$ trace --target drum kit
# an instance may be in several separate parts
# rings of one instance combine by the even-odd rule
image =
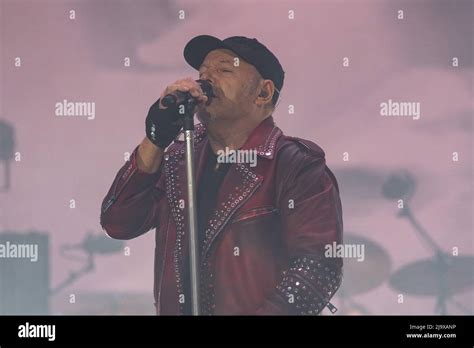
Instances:
[[[391,273],[391,262],[389,254],[381,245],[362,236],[350,233],[345,233],[344,244],[363,245],[365,253],[364,262],[353,258],[344,258],[344,279],[340,289],[336,294],[340,302],[340,313],[344,315],[356,315],[379,314],[370,312],[366,307],[355,301],[353,297],[373,290],[386,282],[397,293],[406,295],[435,297],[436,302],[434,312],[441,315],[448,314],[447,307],[448,303],[456,307],[458,311],[464,314],[472,315],[472,309],[467,308],[452,297],[462,292],[473,289],[474,281],[474,257],[469,255],[456,255],[445,252],[431,237],[415,218],[407,202],[414,192],[415,182],[409,173],[403,172],[392,175],[382,186],[382,193],[385,198],[393,200],[404,200],[404,205],[398,216],[407,220],[411,225],[420,238],[433,254],[431,258],[423,259],[406,265]]]

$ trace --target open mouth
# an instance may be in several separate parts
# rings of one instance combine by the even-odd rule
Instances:
[[[212,103],[213,99],[217,99],[218,97],[214,95],[212,97],[208,98],[208,100],[205,104],[205,106],[208,106]]]

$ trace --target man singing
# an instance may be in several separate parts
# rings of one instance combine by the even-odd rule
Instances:
[[[196,126],[194,143],[196,166],[198,232],[200,253],[200,305],[202,314],[231,315],[277,315],[319,314],[326,306],[333,310],[330,300],[342,281],[342,259],[325,257],[325,246],[342,243],[343,225],[341,204],[337,180],[326,165],[324,151],[317,145],[307,140],[286,136],[275,124],[272,116],[283,85],[284,72],[276,56],[257,40],[239,36],[222,39],[202,34],[189,41],[184,50],[184,59],[199,72],[199,78],[210,83],[214,97],[205,96],[199,83],[190,78],[179,80],[166,87],[161,96],[151,107],[146,118],[146,136],[117,175],[102,204],[101,225],[113,239],[133,239],[156,227],[155,271],[154,294],[157,314],[172,315],[191,314],[185,152],[185,143],[178,139],[183,122],[177,106],[165,108],[160,101],[168,94],[177,95],[177,91],[188,92],[198,101],[194,112],[202,124]],[[222,160],[221,153],[228,150],[256,152],[255,164]]]

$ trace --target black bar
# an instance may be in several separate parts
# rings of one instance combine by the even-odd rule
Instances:
[[[473,316],[359,316],[273,317],[219,316],[199,317],[185,316],[181,317],[139,316],[0,316],[0,347],[57,345],[72,344],[128,345],[134,347],[146,344],[181,343],[218,343],[250,343],[265,344],[280,343],[293,345],[308,344],[315,346],[322,344],[380,344],[428,346],[445,345],[450,347],[457,346],[473,347]],[[55,325],[55,334],[54,341],[47,338],[19,337],[19,331],[36,334],[38,327],[31,329],[32,325]],[[433,338],[433,334],[448,334],[456,337]],[[419,334],[426,337],[410,338],[406,334]],[[43,331],[44,336],[48,336],[47,331]]]

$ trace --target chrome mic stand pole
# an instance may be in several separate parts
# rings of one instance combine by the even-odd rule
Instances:
[[[200,315],[200,305],[199,301],[200,297],[199,261],[198,232],[196,202],[195,168],[194,165],[194,122],[193,113],[196,103],[195,98],[189,98],[185,105],[184,123],[183,127],[184,131],[186,151],[186,165],[188,204],[189,241],[190,276],[191,290],[192,315]]]

